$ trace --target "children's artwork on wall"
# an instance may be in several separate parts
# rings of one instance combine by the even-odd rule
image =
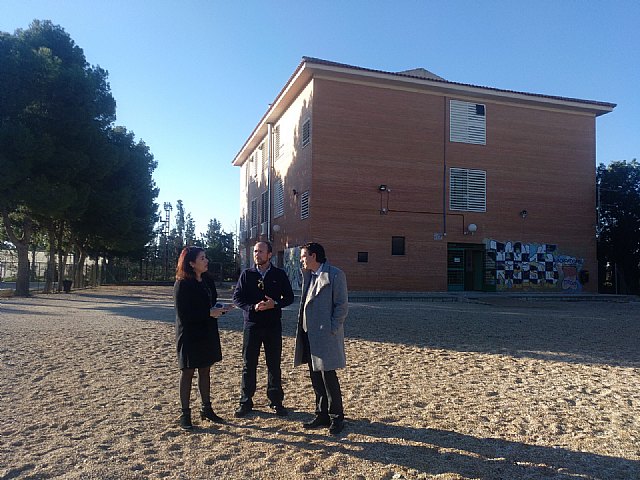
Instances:
[[[569,255],[560,254],[556,244],[530,244],[512,241],[502,242],[495,240],[488,240],[486,244],[488,258],[495,259],[496,290],[503,290],[517,289],[530,290],[552,289],[573,292],[581,291],[582,287],[579,281],[579,273],[582,269],[583,260]]]
[[[283,268],[287,275],[294,290],[300,290],[302,287],[302,273],[300,259],[300,247],[285,248],[283,262]]]

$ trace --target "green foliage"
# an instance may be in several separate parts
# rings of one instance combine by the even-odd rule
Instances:
[[[195,223],[190,213],[186,216],[185,233],[185,245],[194,245],[196,238],[195,227]]]
[[[235,255],[233,235],[232,233],[227,233],[221,230],[221,223],[215,218],[209,222],[207,231],[203,238],[206,252],[210,262],[221,263],[233,263],[235,260]]]
[[[86,205],[81,214],[72,220],[72,229],[75,233],[76,243],[87,248],[93,253],[127,254],[131,252],[141,252],[154,235],[154,226],[158,218],[156,214],[158,206],[155,201],[159,192],[151,175],[157,164],[147,146],[141,141],[136,142],[133,133],[128,131],[123,127],[116,127],[107,132],[108,145],[100,157],[103,167],[95,174],[85,179],[86,184],[90,186]]]
[[[600,266],[611,265],[616,265],[617,270],[622,274],[620,280],[621,285],[620,292],[625,290],[630,293],[640,293],[640,165],[634,158],[631,162],[617,161],[608,165],[600,164],[597,170],[599,193],[598,256]]]
[[[35,21],[25,30],[17,30],[14,35],[0,32],[0,183],[0,209],[8,238],[21,249],[29,245],[31,228],[39,223],[53,231],[68,231],[77,249],[83,252],[118,253],[141,252],[153,236],[157,206],[154,202],[159,192],[151,176],[157,164],[146,145],[123,127],[113,127],[116,106],[110,90],[107,71],[88,64],[82,51],[62,28],[47,21]],[[72,247],[58,244],[57,249],[67,251]]]

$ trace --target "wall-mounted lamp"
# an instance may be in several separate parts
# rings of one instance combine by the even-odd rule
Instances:
[[[273,228],[273,232],[278,233],[281,229],[280,225],[276,224],[274,226],[273,224],[272,230]]]
[[[529,212],[525,209],[524,209],[520,211],[519,214],[523,220],[524,219],[527,217],[528,213]]]
[[[296,196],[298,195],[298,191],[294,188],[292,191],[293,195]]]
[[[381,192],[388,191],[388,189],[387,185],[383,184],[381,184],[380,186],[379,184],[378,190]]]
[[[464,234],[468,234],[473,235],[477,230],[477,225],[473,223],[470,223],[467,227],[467,231],[464,232]]]

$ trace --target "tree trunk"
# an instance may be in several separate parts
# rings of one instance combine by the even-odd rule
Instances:
[[[37,248],[35,244],[31,246],[31,252],[32,256],[31,258],[30,275],[30,279],[33,281],[37,280],[36,279],[36,264]]]
[[[77,287],[85,287],[84,280],[84,274],[83,276],[84,268],[84,264],[86,260],[87,256],[84,250],[80,249],[79,254],[77,258],[77,262],[75,264],[75,273],[74,282]]]
[[[28,216],[23,220],[22,229],[22,237],[19,237],[13,229],[13,226],[7,210],[3,208],[2,215],[6,231],[10,241],[15,245],[18,256],[18,272],[16,284],[16,288],[14,294],[17,296],[29,296],[30,292],[30,274],[29,251],[29,246],[31,238],[32,228],[32,221]]]
[[[55,228],[52,221],[48,226],[49,245],[48,262],[46,272],[45,284],[44,289],[44,293],[51,293],[53,288],[53,284],[55,280],[56,261],[55,256],[55,245],[56,241]]]
[[[64,222],[60,221],[58,226],[56,246],[56,250],[58,259],[57,263],[58,265],[58,276],[57,280],[58,282],[57,291],[61,292],[63,288],[63,283],[67,278],[66,265],[67,267],[67,252],[63,251]]]

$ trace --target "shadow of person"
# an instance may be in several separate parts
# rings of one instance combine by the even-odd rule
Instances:
[[[340,437],[333,437],[322,431],[305,431],[300,428],[284,429],[280,427],[257,425],[236,425],[234,429],[219,433],[236,436],[252,442],[282,444],[293,448],[326,454],[337,453],[354,457],[364,461],[378,463],[387,466],[396,465],[424,474],[433,475],[456,474],[466,478],[501,479],[570,479],[581,478],[610,480],[640,478],[640,461],[614,457],[586,452],[579,452],[560,447],[534,445],[494,438],[482,438],[447,430],[398,426],[361,419],[348,419],[345,430]],[[252,436],[251,430],[261,433]]]
[[[587,452],[579,452],[560,447],[534,445],[495,438],[477,437],[447,430],[399,426],[359,419],[350,426],[350,432],[374,438],[375,442],[362,442],[362,456],[369,456],[367,452],[368,446],[381,441],[385,443],[385,461],[402,465],[423,472],[433,474],[456,473],[466,477],[497,478],[585,478],[622,479],[640,478],[640,461],[614,457]]]

